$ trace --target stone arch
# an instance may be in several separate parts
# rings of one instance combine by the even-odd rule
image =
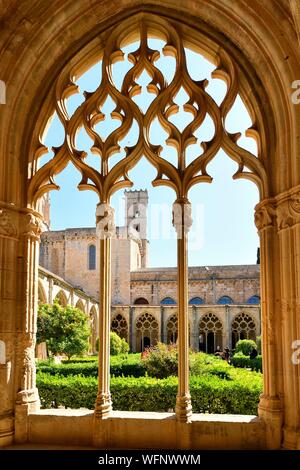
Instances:
[[[134,302],[134,305],[148,305],[149,303],[147,299],[143,297],[138,297],[140,298],[136,298]]]
[[[118,336],[119,336],[124,339],[128,342],[129,333],[128,324],[126,318],[120,313],[116,313],[112,319],[111,324],[111,331],[112,331],[118,334]]]
[[[147,312],[140,314],[136,320],[135,324],[136,340],[136,351],[144,351],[148,347],[155,346],[159,339],[159,326],[158,322],[155,317],[151,314]]]
[[[222,322],[219,317],[215,314],[210,312],[201,317],[199,323],[199,350],[208,353],[214,353],[218,348],[223,349],[223,326]]]
[[[84,313],[85,313],[85,307],[84,303],[82,299],[78,299],[76,303],[75,307],[79,309]]]
[[[66,307],[68,303],[67,295],[66,294],[63,290],[60,290],[56,295],[54,301],[58,301],[58,302],[62,307]]]
[[[221,305],[225,305],[234,304],[234,302],[232,298],[228,296],[224,295],[225,296],[221,296],[218,300],[217,303]]]
[[[176,301],[172,298],[170,297],[167,297],[163,298],[160,302],[161,305],[176,305]]]
[[[247,301],[247,304],[255,305],[259,305],[260,303],[260,296],[256,295],[251,296]]]
[[[129,5],[123,1],[116,12],[112,12],[110,0],[88,3],[81,0],[75,3],[67,0],[62,8],[58,0],[46,3],[38,2],[35,8],[28,11],[23,8],[5,10],[7,17],[2,30],[3,46],[1,50],[1,79],[10,86],[10,105],[1,108],[0,127],[6,138],[0,140],[0,156],[16,155],[3,161],[1,175],[13,175],[0,180],[0,200],[25,210],[31,205],[25,198],[28,148],[32,133],[38,134],[38,130],[33,130],[33,123],[38,122],[40,109],[44,108],[41,119],[45,119],[45,110],[49,104],[45,98],[46,93],[54,93],[53,83],[63,64],[69,61],[76,63],[75,54],[81,51],[81,57],[85,54],[87,64],[93,62],[91,48],[83,51],[88,41],[95,39],[93,46],[99,51],[99,32],[115,23],[132,17],[138,12],[151,11],[175,21],[181,18],[183,28],[199,31],[218,44],[226,46],[226,50],[234,59],[240,72],[240,80],[244,99],[256,110],[256,103],[261,103],[262,110],[258,120],[266,122],[266,139],[269,148],[264,161],[268,177],[271,198],[289,203],[291,189],[300,184],[300,170],[297,161],[300,143],[297,137],[300,121],[298,109],[291,100],[291,85],[298,75],[299,63],[297,36],[299,25],[296,2],[278,0],[274,3],[252,0],[250,8],[244,8],[244,2],[230,2],[226,0],[198,2],[161,1],[159,5],[151,0],[146,4],[141,4],[140,0],[132,0]],[[289,281],[290,276],[296,279],[299,274],[295,260],[299,258],[288,247],[287,239],[294,218],[280,220],[287,232],[278,238],[272,218],[273,208],[263,201],[259,208],[265,215],[263,226],[268,232],[268,239],[262,233],[262,258],[263,286],[268,286],[268,292],[262,292],[262,321],[271,328],[264,328],[265,360],[264,369],[265,387],[260,414],[270,432],[265,445],[270,448],[279,448],[282,436],[284,448],[296,448],[299,437],[299,413],[295,413],[294,404],[298,402],[294,396],[299,387],[299,374],[290,370],[290,358],[282,343],[291,344],[292,323],[297,324],[295,287]],[[279,289],[282,299],[276,317],[271,316],[278,302]],[[20,282],[20,287],[25,293],[28,280],[24,275],[24,281]],[[24,249],[22,254],[25,264],[29,261]],[[285,248],[281,257],[279,240]],[[283,397],[284,414],[281,407],[279,397]],[[280,361],[276,358],[281,352],[283,357]],[[25,116],[31,116],[31,126]],[[253,133],[258,128],[255,122]],[[17,314],[11,311],[12,319]],[[27,307],[24,299],[24,313]],[[284,417],[281,425],[280,414]],[[284,425],[285,435],[281,430]],[[50,20],[55,16],[55,22]],[[268,334],[271,338],[269,345]]]
[[[199,297],[194,297],[189,300],[189,305],[203,305],[205,303],[203,298]]]
[[[243,313],[239,313],[233,318],[231,326],[232,340],[232,347],[235,348],[236,343],[241,339],[247,339],[256,340],[256,333],[257,329],[256,324],[254,318],[250,314],[242,312]]]
[[[48,303],[47,296],[43,285],[41,281],[42,280],[39,280],[38,285],[38,301],[39,305],[41,303],[43,304]]]

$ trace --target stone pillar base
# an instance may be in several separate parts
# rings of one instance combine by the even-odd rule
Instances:
[[[17,398],[15,408],[15,443],[24,443],[28,441],[28,415],[33,412],[40,410],[40,402],[37,388],[34,389],[22,391],[17,394]]]
[[[0,448],[3,447],[7,446],[12,444],[14,439],[14,422],[13,418],[12,413],[8,413],[0,416]]]
[[[99,393],[97,397],[95,407],[95,418],[97,419],[107,418],[112,410],[112,405],[111,394],[109,393]]]
[[[300,450],[300,430],[295,428],[285,427],[283,429],[283,448],[287,450]]]
[[[261,395],[261,396],[258,408],[258,415],[264,420],[266,427],[266,448],[270,450],[280,449],[282,442],[282,435],[283,413],[281,401],[278,397],[272,397],[265,395]]]
[[[175,410],[177,422],[178,421],[182,423],[187,423],[191,422],[192,413],[192,409],[191,400],[190,394],[189,394],[185,396],[177,396]]]

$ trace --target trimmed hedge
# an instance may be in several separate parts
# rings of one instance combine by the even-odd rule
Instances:
[[[224,380],[219,377],[206,374],[198,377],[192,376],[190,382],[190,387],[194,413],[209,413],[256,414],[259,396],[262,391],[262,385],[261,374],[257,373],[233,369],[232,380]],[[119,410],[142,411],[167,411],[175,408],[178,381],[177,377],[169,377],[165,379],[156,379],[148,377],[135,378],[131,377],[111,377],[111,390],[113,402],[113,408]],[[73,408],[86,408],[93,409],[97,393],[97,379],[93,377],[72,376],[68,377],[53,376],[39,372],[37,376],[37,384],[43,408],[63,406]]]
[[[57,364],[44,362],[37,364],[37,371],[47,373],[51,375],[59,375],[64,376],[81,375],[87,377],[98,377],[98,361],[90,361],[86,362],[82,361],[78,362],[70,361],[66,361],[61,364]],[[131,358],[124,356],[115,357],[111,361],[110,370],[111,376],[126,376],[141,377],[146,375],[146,371],[143,364],[140,360],[140,358],[135,356]]]
[[[231,363],[234,367],[243,368],[249,368],[249,369],[262,372],[262,356],[258,355],[256,358],[252,359],[248,356],[243,355],[239,353],[234,355],[231,359]]]

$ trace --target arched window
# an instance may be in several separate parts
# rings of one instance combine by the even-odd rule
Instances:
[[[122,314],[116,314],[112,320],[111,325],[111,331],[112,331],[118,334],[118,336],[128,341],[128,325],[126,320]]]
[[[149,304],[148,300],[142,297],[135,299],[134,304],[137,305],[147,305]]]
[[[162,299],[160,303],[162,304],[160,305],[176,305],[176,301],[173,298],[169,297],[165,297],[167,298]]]
[[[144,313],[137,318],[136,323],[136,351],[144,351],[148,347],[155,346],[158,341],[159,326],[157,321],[154,316],[148,313]]]
[[[177,314],[173,314],[169,319],[167,323],[167,343],[176,343],[178,336],[178,318]]]
[[[214,353],[218,347],[222,350],[222,336],[223,330],[222,323],[218,317],[214,313],[209,313],[204,316],[201,320],[199,326],[199,350],[208,353]]]
[[[79,300],[77,301],[75,307],[79,309],[83,312],[85,312],[85,309],[83,301],[81,299],[77,299]]]
[[[195,297],[189,300],[189,305],[199,305],[204,304],[204,299],[203,299],[199,297]]]
[[[240,313],[234,318],[232,322],[232,347],[234,348],[236,344],[239,340],[246,339],[256,340],[256,327],[255,323],[253,319],[250,315],[244,313]]]
[[[260,297],[256,295],[251,296],[247,301],[247,304],[257,305],[260,304]]]
[[[231,297],[227,296],[224,296],[220,297],[217,303],[220,304],[224,305],[228,304],[232,304],[234,303]]]
[[[91,270],[95,270],[96,268],[96,246],[94,245],[90,245],[88,248],[88,269]]]
[[[61,289],[57,294],[54,300],[59,302],[58,303],[62,306],[66,308],[68,300],[66,294]]]
[[[40,280],[38,283],[38,302],[39,304],[43,304],[47,303],[47,298],[44,287],[43,286]]]

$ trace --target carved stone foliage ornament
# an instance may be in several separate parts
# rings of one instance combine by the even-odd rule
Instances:
[[[51,189],[59,189],[53,178],[71,162],[80,171],[82,178],[78,186],[80,190],[91,189],[96,191],[101,202],[108,202],[112,194],[120,188],[133,186],[127,174],[143,156],[158,170],[153,185],[167,185],[175,190],[177,198],[186,198],[191,187],[199,182],[211,182],[212,178],[207,171],[207,166],[221,148],[239,165],[234,178],[245,177],[255,182],[259,187],[262,199],[268,197],[267,180],[263,162],[264,158],[265,139],[261,116],[255,116],[254,110],[260,107],[252,106],[251,114],[254,122],[246,134],[258,140],[258,158],[237,144],[240,134],[230,134],[225,127],[225,120],[239,93],[239,70],[226,51],[207,38],[198,39],[186,37],[187,33],[181,24],[146,13],[141,13],[100,34],[100,42],[105,45],[93,54],[102,60],[101,82],[95,92],[84,92],[84,101],[70,117],[65,100],[78,91],[78,87],[74,81],[80,74],[76,68],[75,59],[62,71],[45,105],[45,109],[55,111],[64,129],[65,139],[61,146],[53,148],[54,157],[39,169],[38,159],[49,149],[41,144],[38,136],[43,135],[49,115],[41,117],[39,122],[40,128],[34,134],[31,145],[30,165],[31,171],[28,187],[28,201],[33,207],[38,198]],[[205,55],[210,55],[216,67],[211,76],[226,81],[227,92],[220,106],[206,90],[208,80],[197,81],[192,79],[188,70],[185,47],[192,40],[200,50],[202,41]],[[214,136],[208,141],[202,142],[197,156],[189,162],[187,155],[189,146],[198,143],[194,133],[200,128],[206,117],[210,117],[214,126]],[[123,44],[136,43],[138,38],[138,46],[127,55],[131,67],[125,74],[120,87],[114,83],[113,67],[116,62],[124,60]],[[174,100],[182,89],[188,97],[183,107],[184,112],[192,114],[192,120],[182,131],[171,121],[171,116],[179,112],[179,107]],[[96,126],[106,118],[103,107],[108,98],[116,105],[109,116],[119,122],[119,128],[112,130],[105,139]],[[138,84],[139,78],[145,71],[150,78],[146,91],[155,96],[145,111],[132,98],[142,93],[143,87]],[[100,163],[94,166],[88,164],[87,154],[75,142],[80,129],[84,131],[92,141],[91,151]],[[157,62],[161,56],[171,56],[175,61],[175,72],[173,78],[167,81]],[[167,139],[156,145],[151,141],[150,128],[156,119],[167,134]],[[134,124],[137,129],[137,138],[134,146],[122,147],[121,142],[128,134]],[[164,156],[163,147],[165,143],[176,149],[176,164]],[[149,44],[152,37],[162,38],[166,42],[161,50],[151,48]],[[83,68],[84,58],[83,52],[77,62],[77,69]],[[249,105],[252,94],[248,92],[247,99]],[[120,153],[121,158],[111,159]],[[91,64],[91,49],[88,58]]]
[[[43,230],[43,225],[42,220],[33,214],[29,213],[25,215],[24,227],[23,236],[36,239],[38,240]]]
[[[17,230],[15,225],[13,221],[12,220],[10,213],[6,210],[4,209],[0,209],[0,235],[2,235],[10,237],[15,237],[17,234]]]
[[[276,224],[276,208],[275,201],[269,200],[267,200],[257,206],[255,213],[255,224],[257,228],[259,231],[269,227],[275,226]]]
[[[288,228],[300,222],[300,191],[294,192],[287,197],[283,200],[278,202],[277,217],[278,229],[280,230]]]

